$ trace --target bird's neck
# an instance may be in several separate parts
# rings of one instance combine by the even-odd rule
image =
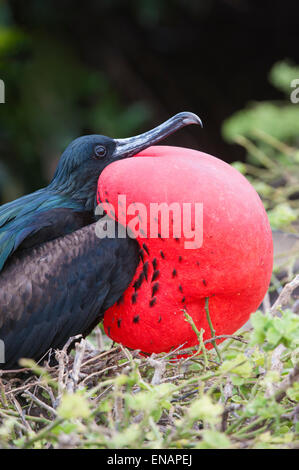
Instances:
[[[81,210],[94,213],[97,204],[96,199],[96,187],[91,181],[87,181],[79,186],[75,181],[68,181],[64,182],[58,181],[54,179],[47,188],[51,191],[70,200],[74,205],[78,206]]]

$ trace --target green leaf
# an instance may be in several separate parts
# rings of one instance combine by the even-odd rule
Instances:
[[[90,408],[89,403],[85,397],[81,394],[77,392],[73,394],[67,394],[63,395],[59,406],[57,410],[59,416],[66,419],[77,418],[87,418],[90,413]]]
[[[253,139],[259,139],[256,132],[261,131],[281,141],[293,141],[299,133],[299,107],[292,104],[286,104],[266,102],[255,103],[243,110],[239,111],[225,121],[222,127],[222,133],[224,138],[229,142],[233,142],[237,141],[239,136],[244,136]]]
[[[282,228],[289,225],[297,219],[297,215],[296,211],[291,208],[289,204],[285,203],[281,203],[281,204],[276,205],[272,210],[268,211],[268,215],[270,223],[272,227],[272,228],[277,229]]]
[[[208,395],[204,395],[204,396],[194,401],[191,405],[188,411],[188,415],[192,421],[200,419],[206,420],[207,422],[212,423],[218,422],[223,411],[223,406],[218,403],[215,404]]]
[[[247,357],[242,353],[236,355],[233,359],[229,360],[225,360],[220,367],[221,372],[225,372],[230,371],[230,372],[238,375],[244,378],[249,377],[251,374],[253,369],[253,365],[252,365]]]
[[[299,383],[297,382],[295,382],[292,386],[292,387],[287,390],[287,395],[290,399],[294,401],[299,402]]]
[[[115,434],[111,437],[108,442],[108,446],[109,448],[120,449],[126,447],[134,446],[134,443],[136,446],[136,442],[139,438],[142,432],[142,431],[141,427],[136,424],[132,424],[122,431]]]
[[[254,329],[259,330],[263,330],[265,327],[268,321],[268,318],[260,311],[256,311],[255,313],[251,315],[250,320],[252,325]]]
[[[266,336],[266,340],[270,343],[276,346],[281,338],[281,333],[273,326],[271,326],[271,327],[267,329]]]
[[[202,443],[200,443],[198,447],[200,448],[221,449],[229,448],[231,445],[231,443],[228,437],[223,433],[217,431],[209,430],[205,430],[202,434]]]
[[[299,78],[299,67],[285,61],[280,61],[275,64],[272,68],[269,75],[270,82],[277,88],[286,93],[288,98],[292,89],[291,86],[292,81]]]

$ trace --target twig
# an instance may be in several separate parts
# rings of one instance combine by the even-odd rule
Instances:
[[[56,351],[55,357],[58,362],[58,393],[56,401],[57,401],[57,407],[60,402],[62,396],[64,392],[66,386],[64,381],[65,367],[67,365],[68,361],[68,356],[65,350],[64,349],[62,350]]]
[[[276,149],[282,153],[287,153],[285,154],[291,155],[296,153],[297,149],[288,145],[272,136],[260,129],[255,129],[254,128],[253,133],[254,134],[260,138],[265,142],[272,146]]]
[[[85,367],[86,365],[99,360],[100,359],[101,359],[105,356],[115,352],[120,349],[119,347],[115,347],[107,351],[101,353],[85,361],[82,365],[82,367]]]
[[[190,324],[198,339],[198,342],[200,347],[196,353],[195,355],[199,355],[201,351],[203,353],[205,369],[206,368],[208,367],[208,360],[205,345],[203,340],[203,336],[204,330],[202,329],[199,331],[194,322],[192,318],[184,308],[183,312],[186,319]]]
[[[27,391],[23,393],[22,396],[28,396],[33,401],[41,407],[47,410],[51,415],[56,416],[58,416],[57,415],[56,411],[52,407],[48,405],[38,398],[33,394],[29,391]]]
[[[226,404],[230,397],[231,398],[233,394],[233,388],[234,390],[233,384],[230,377],[227,377],[225,387],[224,385],[223,393],[224,403]]]
[[[102,351],[104,347],[103,336],[101,329],[98,325],[95,330],[95,334],[97,349],[100,351]]]
[[[64,351],[67,353],[68,350],[70,345],[75,341],[81,338],[82,338],[82,334],[78,334],[78,335],[70,337],[66,343],[63,348],[63,352]]]
[[[169,352],[168,354],[163,357],[165,358],[171,356],[176,355],[177,351],[179,351],[180,355],[187,355],[190,356],[186,358],[184,362],[194,358],[196,356],[202,351],[200,350],[196,350],[192,347],[185,349],[180,350],[182,349],[181,348],[185,343],[184,344],[180,346],[174,350]],[[202,342],[205,345],[209,343],[210,343],[214,340],[223,339],[229,339],[233,341],[238,341],[247,344],[249,342],[240,336],[234,335],[218,335],[213,338],[208,339]],[[209,358],[209,362],[213,362],[218,365],[220,363],[212,361]]]
[[[105,368],[94,372],[88,375],[83,379],[81,383],[82,385],[84,384],[93,377],[98,376],[96,375],[101,375],[106,372],[110,370],[114,370],[118,368],[122,368],[129,364],[130,362],[131,361],[127,361],[127,362],[120,364],[112,366],[109,366]]]
[[[209,306],[209,297],[206,297],[205,300],[205,309],[206,315],[210,329],[212,338],[211,341],[217,354],[218,358],[221,363],[222,360],[221,355],[217,346],[215,339],[215,333],[216,333],[214,328],[210,317]]]
[[[31,446],[36,442],[41,440],[46,437],[47,437],[48,433],[61,424],[64,420],[63,418],[57,418],[56,420],[52,422],[49,426],[47,426],[44,428],[32,438],[27,441],[24,445],[25,448],[33,447]]]
[[[27,427],[26,427],[22,424],[16,419],[14,421],[14,425],[20,428],[21,429],[27,434],[28,430]],[[8,413],[8,410],[2,411],[0,408],[0,416],[1,416],[6,419],[9,418],[11,418]],[[19,417],[19,414],[16,414],[15,417]],[[2,445],[2,442],[1,443]]]
[[[264,298],[262,303],[264,312],[265,313],[270,310],[271,306],[270,297],[269,292],[267,291]]]
[[[86,346],[86,342],[83,338],[80,342],[81,343],[76,343],[76,352],[72,371],[70,375],[70,377],[67,384],[67,391],[72,394],[75,390],[77,386],[79,379],[79,375],[83,359]]]
[[[277,170],[278,164],[274,161],[276,160],[271,160],[264,152],[251,141],[245,137],[243,136],[236,136],[235,141],[245,148],[249,153],[255,156],[264,167],[269,169],[272,170]]]
[[[214,337],[213,340],[222,339],[230,339],[241,342],[245,344],[249,344],[247,343],[249,342],[240,336],[236,335],[218,335]],[[212,339],[208,339],[204,341],[205,344],[209,342],[212,342]]]
[[[19,415],[24,425],[27,429],[27,431],[32,432],[31,426],[30,425],[25,419],[25,414],[15,396],[12,396],[12,399]]]
[[[270,311],[271,314],[275,315],[279,309],[285,307],[288,303],[292,294],[292,293],[299,285],[299,275],[296,275],[296,276],[292,281],[285,285],[278,298],[272,307]]]
[[[181,351],[182,349],[186,343],[185,341],[184,343],[183,343],[176,348],[172,350],[163,356],[163,359],[167,359],[165,358],[170,357],[177,353],[179,350],[181,354]]]
[[[0,385],[1,401],[2,403],[5,408],[9,408],[7,407],[9,406],[7,400],[5,393],[5,389],[2,381],[0,377]]]
[[[250,140],[245,137],[240,135],[235,138],[235,141],[243,147],[250,153],[255,156],[264,167],[269,169],[270,170],[277,170],[277,166],[278,166],[274,159],[272,160],[258,147]]]
[[[159,361],[155,359],[155,354],[152,354],[147,360],[150,365],[150,366],[154,367],[154,374],[152,378],[151,383],[153,385],[157,385],[161,383],[164,374],[166,369],[166,362],[165,362],[162,357]]]
[[[45,390],[48,394],[51,400],[52,406],[54,409],[58,406],[57,403],[57,399],[55,397],[51,388],[41,384],[38,386],[43,390]]]
[[[222,414],[221,425],[221,429],[220,427],[221,432],[226,432],[228,428],[227,427],[227,421],[230,413],[237,410],[241,408],[243,406],[240,404],[230,404],[230,406],[226,407],[223,412]]]
[[[30,421],[42,424],[47,424],[52,422],[51,420],[43,417],[40,417],[28,415],[24,415],[24,419]],[[19,417],[19,413],[12,410],[6,410],[2,412],[0,409],[0,414],[1,414],[5,417]]]
[[[281,356],[286,349],[286,348],[283,344],[279,344],[273,351],[272,353],[271,360],[271,370],[276,372],[281,376],[283,369],[283,363],[281,360]],[[276,390],[278,386],[276,382],[268,381],[266,385],[265,398],[269,398],[274,395]]]
[[[286,392],[288,388],[292,386],[293,383],[298,382],[299,382],[299,362],[290,373],[283,381],[280,388],[279,388],[275,394],[275,398],[276,402],[280,402],[286,395]]]
[[[258,425],[265,422],[265,418],[261,416],[260,416],[256,418],[248,424],[244,426],[238,431],[236,431],[233,436],[237,438],[244,434],[246,434],[247,431],[251,430],[250,432],[252,433],[255,430],[259,428]],[[253,430],[250,429],[254,428]]]
[[[172,382],[173,381],[184,377],[184,374],[178,374],[170,377],[166,377],[161,380],[161,383],[164,383],[170,381]]]

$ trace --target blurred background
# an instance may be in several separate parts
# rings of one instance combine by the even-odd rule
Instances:
[[[194,148],[213,154],[234,165],[250,179],[262,197],[274,228],[286,227],[291,231],[298,214],[299,179],[298,174],[299,152],[299,105],[290,101],[292,79],[299,79],[299,5],[296,1],[210,0],[129,0],[110,0],[75,2],[68,0],[1,0],[0,5],[0,78],[5,82],[5,104],[0,104],[0,204],[46,185],[52,176],[60,154],[71,140],[83,134],[100,133],[115,137],[127,137],[151,128],[179,111],[187,110],[197,113],[203,120],[204,130],[191,126],[169,138],[164,143]]]

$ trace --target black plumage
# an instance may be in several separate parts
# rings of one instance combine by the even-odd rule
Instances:
[[[10,258],[0,276],[1,307],[0,318],[0,337],[5,343],[5,369],[16,367],[19,358],[28,357],[38,360],[51,348],[62,348],[69,338],[78,334],[87,335],[102,318],[104,311],[115,303],[130,283],[139,262],[138,245],[136,241],[129,238],[121,239],[97,239],[94,223],[72,233],[29,249],[20,250]]]

